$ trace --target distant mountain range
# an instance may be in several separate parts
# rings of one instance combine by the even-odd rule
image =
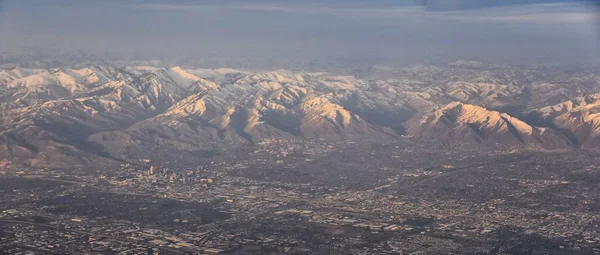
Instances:
[[[42,165],[88,164],[99,158],[126,159],[127,153],[145,154],[145,150],[159,147],[164,150],[194,151],[233,146],[250,145],[267,141],[308,140],[336,141],[370,139],[405,139],[409,136],[418,137],[435,142],[458,142],[480,146],[500,144],[525,148],[596,148],[600,143],[600,93],[600,78],[598,74],[538,68],[526,69],[494,66],[471,62],[457,62],[444,66],[415,66],[404,68],[377,67],[347,75],[324,73],[299,73],[282,70],[269,72],[250,72],[231,69],[198,69],[139,67],[90,66],[79,69],[41,69],[13,68],[0,70],[0,158],[19,164]]]

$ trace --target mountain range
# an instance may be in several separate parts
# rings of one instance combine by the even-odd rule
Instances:
[[[264,72],[227,69],[207,69],[161,68],[145,66],[117,67],[110,65],[94,65],[83,68],[30,69],[17,67],[0,70],[0,159],[26,165],[59,165],[88,164],[100,158],[124,160],[131,153],[143,154],[150,148],[172,149],[191,152],[222,147],[251,145],[269,141],[310,140],[321,141],[358,141],[364,139],[407,139],[417,137],[434,142],[458,142],[480,146],[504,145],[534,149],[579,148],[592,149],[600,144],[600,76],[593,72],[563,71],[539,67],[517,68],[459,62],[441,66],[413,66],[401,68],[378,67],[335,74],[331,73],[297,72],[282,70]]]

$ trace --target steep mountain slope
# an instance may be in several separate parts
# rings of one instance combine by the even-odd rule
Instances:
[[[539,122],[550,127],[554,128],[569,138],[576,145],[583,148],[590,148],[600,146],[600,94],[594,94],[582,97],[578,97],[572,100],[565,101],[561,103],[536,110],[531,113]]]
[[[222,90],[207,91],[193,95],[177,103],[162,114],[135,124],[124,130],[99,133],[90,137],[90,141],[103,144],[112,151],[118,151],[128,147],[133,147],[143,141],[164,146],[173,146],[179,149],[199,149],[221,145],[251,144],[266,140],[275,140],[320,139],[329,140],[389,136],[393,136],[391,131],[369,124],[357,115],[337,104],[331,102],[327,95],[317,96],[306,89],[291,85],[283,85],[277,82],[263,82],[251,97],[238,93],[242,88],[231,85]],[[223,101],[223,96],[232,100],[227,102]]]
[[[40,164],[58,162],[70,162],[77,165],[86,162],[90,155],[107,156],[102,146],[88,141],[88,136],[100,132],[124,129],[133,124],[156,115],[193,91],[205,90],[217,85],[189,74],[177,68],[159,70],[157,74],[149,74],[132,69],[127,70],[109,67],[91,67],[77,70],[31,70],[19,71],[15,69],[2,72],[4,88],[0,103],[0,149],[0,157],[19,163]]]
[[[566,144],[565,140],[551,129],[532,126],[522,121],[507,114],[488,110],[482,107],[456,102],[452,102],[422,117],[407,123],[407,129],[409,134],[416,136],[420,136],[453,140],[472,141],[480,143],[490,143],[521,144],[533,146],[550,147],[548,148],[557,147]]]
[[[102,154],[102,148],[86,142],[87,136],[99,131],[119,128],[136,121],[135,116],[140,113],[134,112],[123,112],[119,114],[114,114],[101,103],[94,99],[55,100],[23,108],[3,111],[0,120],[0,156],[16,162],[40,163],[59,162],[81,163],[86,162],[85,158],[92,154]]]
[[[164,68],[146,66],[118,67],[107,65],[93,65],[81,68],[36,69],[14,68],[0,70],[0,158],[27,164],[40,164],[56,162],[83,164],[94,157],[121,157],[126,150],[142,156],[158,148],[166,151],[173,149],[190,152],[217,147],[249,145],[276,140],[329,140],[393,139],[405,134],[422,137],[433,142],[448,141],[487,144],[509,144],[514,146],[554,148],[569,146],[592,148],[598,145],[600,96],[583,96],[592,92],[600,92],[600,76],[588,73],[562,72],[551,69],[523,69],[479,64],[475,66],[461,64],[444,66],[414,66],[403,68],[374,68],[343,75],[320,72],[312,73],[286,71],[252,72],[229,69],[203,69],[191,70],[178,67]]]

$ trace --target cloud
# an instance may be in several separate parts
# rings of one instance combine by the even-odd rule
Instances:
[[[480,9],[492,7],[504,6],[527,5],[536,4],[559,3],[574,3],[589,2],[589,0],[504,0],[500,1],[496,0],[428,0],[426,4],[429,11],[450,11],[463,10]]]
[[[470,1],[452,1],[461,8],[446,8],[459,11],[445,12],[427,12],[431,5],[435,9],[443,9],[434,6],[446,6],[435,1],[429,1],[430,5],[426,8],[417,4],[392,6],[370,5],[365,6],[350,2],[342,5],[321,4],[312,2],[298,3],[283,2],[277,3],[240,3],[236,2],[216,3],[202,3],[198,2],[190,3],[145,3],[132,5],[131,8],[137,8],[161,11],[171,11],[194,12],[205,10],[229,10],[282,13],[329,15],[359,18],[391,19],[416,18],[444,19],[449,20],[481,22],[526,23],[548,24],[561,23],[591,23],[600,22],[600,12],[596,12],[597,5],[586,3],[568,3],[540,4],[516,7],[515,4],[495,4],[480,0],[476,0],[484,4],[476,4]],[[491,7],[481,11],[473,10],[474,6],[484,7]],[[532,2],[548,2],[553,0],[528,1]]]
[[[211,57],[225,59],[267,58],[269,62],[304,60],[326,61],[336,58],[357,60],[384,59],[394,63],[411,63],[438,60],[445,62],[461,59],[476,59],[496,61],[509,60],[514,62],[546,60],[561,61],[597,55],[598,30],[598,12],[587,3],[563,3],[492,7],[480,9],[429,12],[424,5],[410,4],[396,4],[399,0],[308,0],[302,1],[280,0],[208,0],[204,1],[184,0],[177,1],[155,0],[58,0],[50,2],[41,0],[5,1],[2,27],[11,27],[3,30],[0,46],[12,52],[28,52],[28,47],[51,53],[71,51],[75,49],[102,54],[110,51],[123,56],[134,54],[138,56],[183,56],[200,59]]]
[[[490,20],[494,21],[509,22],[524,22],[542,24],[550,24],[579,23],[591,23],[600,22],[600,14],[588,13],[576,13],[572,14],[554,13],[544,13],[542,14],[520,15],[514,16],[510,16],[491,18]]]
[[[472,14],[465,13],[465,11],[446,13],[440,13],[429,17],[433,18],[461,21],[480,22],[507,23],[534,24],[541,25],[564,24],[594,24],[600,22],[600,13],[589,11],[591,10],[583,10],[572,12],[564,12],[556,11],[553,7],[551,8],[547,6],[546,8],[530,9],[526,12],[523,12],[522,9],[516,9],[513,7],[504,7],[500,9],[495,9],[491,11],[483,11]],[[567,7],[571,5],[563,5],[563,7]]]
[[[299,10],[292,7],[278,6],[277,5],[239,4],[232,5],[226,4],[170,4],[148,3],[150,4],[145,4],[133,5],[129,7],[135,8],[148,9],[152,10],[167,11],[180,11],[191,12],[201,10],[244,10],[267,11],[280,12],[285,11],[289,12]]]

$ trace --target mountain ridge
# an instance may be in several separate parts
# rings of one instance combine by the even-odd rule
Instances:
[[[210,149],[222,146],[240,146],[253,145],[269,140],[359,141],[365,139],[391,140],[415,136],[432,141],[458,141],[479,146],[498,144],[527,148],[595,148],[599,143],[600,78],[597,74],[557,73],[535,69],[528,70],[495,68],[444,66],[416,66],[404,68],[380,68],[361,79],[348,74],[310,73],[284,71],[251,72],[229,69],[218,70],[146,67],[120,67],[96,65],[77,69],[28,69],[16,68],[0,70],[0,158],[24,164],[50,164],[70,158],[77,164],[88,162],[91,157],[121,157],[122,151],[136,151],[142,155],[146,147],[161,147],[188,151]],[[575,88],[566,90],[562,83]]]

